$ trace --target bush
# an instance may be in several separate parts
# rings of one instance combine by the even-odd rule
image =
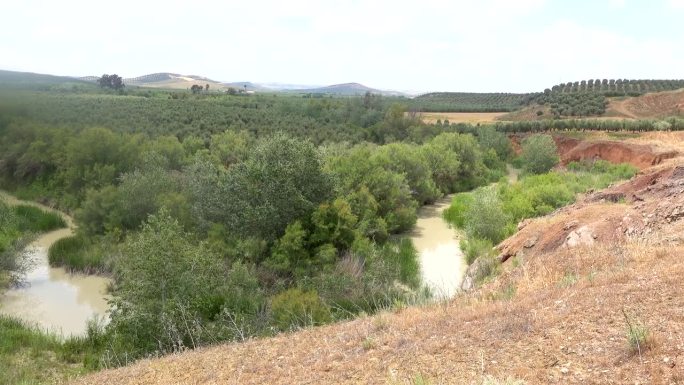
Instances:
[[[303,327],[320,325],[330,321],[330,312],[327,306],[323,304],[316,291],[303,291],[296,288],[287,290],[275,296],[272,301],[271,307],[274,324],[281,330],[288,330]]]
[[[502,240],[505,236],[507,231],[507,226],[511,217],[504,212],[502,202],[494,188],[489,187],[476,190],[473,194],[473,203],[469,206],[465,212],[465,230],[469,237],[489,240],[495,244]]]
[[[472,193],[460,193],[453,196],[451,205],[443,213],[443,218],[453,225],[459,228],[465,228],[466,211],[473,203],[474,199]]]
[[[535,174],[543,173],[550,170],[559,163],[558,148],[550,135],[535,134],[526,138],[522,142],[522,151],[521,156],[523,169],[527,172]]]
[[[486,239],[481,239],[469,237],[460,241],[460,247],[466,257],[466,261],[468,265],[472,264],[477,258],[482,257],[490,256],[493,252],[493,245],[491,241]]]

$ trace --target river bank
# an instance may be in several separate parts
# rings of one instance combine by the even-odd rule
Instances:
[[[74,234],[74,223],[72,218],[51,208],[32,202],[21,201],[4,192],[0,192],[0,198],[11,205],[28,205],[41,208],[46,211],[57,212],[63,217],[69,227],[42,234],[26,248],[24,257],[29,260],[30,266],[21,285],[10,289],[0,294],[0,314],[16,318],[45,330],[64,336],[85,334],[87,323],[92,318],[106,319],[109,306],[107,300],[106,293],[110,280],[104,277],[69,273],[64,269],[50,267],[48,261],[48,249],[54,242]]]

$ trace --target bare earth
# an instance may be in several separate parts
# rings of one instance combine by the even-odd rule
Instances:
[[[633,180],[585,196],[579,202],[546,216],[521,224],[521,231],[498,246],[502,257],[501,274],[474,291],[457,295],[453,300],[427,306],[390,310],[379,315],[273,337],[223,345],[157,359],[143,360],[128,367],[96,373],[76,380],[73,384],[505,384],[505,379],[518,379],[530,384],[684,384],[684,258],[684,157],[661,158],[657,155],[681,149],[684,136],[650,135],[643,140],[624,141],[646,152],[651,151],[652,164],[640,163],[642,170]],[[633,350],[627,340],[628,323],[644,325],[649,332],[644,344]],[[586,156],[595,156],[591,145],[583,145]]]

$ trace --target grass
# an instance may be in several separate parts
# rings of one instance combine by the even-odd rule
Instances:
[[[100,329],[93,326],[86,337],[73,337],[63,340],[55,334],[47,333],[36,328],[28,326],[16,319],[5,316],[0,316],[0,385],[33,384],[43,384],[59,382],[83,374],[92,370],[96,367],[99,360],[98,345],[101,338]]]
[[[482,385],[524,385],[525,383],[524,381],[516,379],[509,377],[505,379],[499,379],[491,376],[487,376],[482,380]]]
[[[409,238],[402,238],[395,242],[391,242],[384,248],[383,253],[385,260],[398,269],[400,281],[415,289],[420,286],[420,264],[418,258],[417,252],[412,242]]]
[[[577,283],[579,279],[578,275],[570,272],[567,272],[563,277],[559,283],[559,287],[566,288],[572,286]]]
[[[18,229],[23,232],[46,232],[66,227],[67,225],[63,218],[58,214],[50,212],[47,212],[39,208],[27,205],[18,205],[13,207],[17,220]]]
[[[627,326],[626,336],[629,347],[632,354],[638,354],[641,358],[641,354],[652,347],[653,341],[650,329],[639,320],[633,317],[629,317],[626,311],[623,308],[622,310]]]
[[[60,266],[72,271],[76,271],[90,274],[107,272],[107,258],[104,251],[90,243],[82,235],[75,235],[70,237],[66,237],[56,241],[48,250],[48,259],[51,266]]]

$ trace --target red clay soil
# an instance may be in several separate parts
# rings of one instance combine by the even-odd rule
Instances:
[[[573,161],[602,159],[614,163],[628,163],[640,169],[644,169],[651,166],[660,164],[664,160],[672,158],[679,154],[675,151],[662,151],[654,149],[653,146],[628,143],[620,141],[603,140],[593,141],[581,141],[571,138],[556,136],[554,139],[558,147],[561,158],[561,164],[565,165]]]
[[[629,181],[613,186],[599,192],[590,193],[574,204],[560,209],[545,217],[521,222],[517,233],[501,243],[498,247],[501,261],[505,261],[513,256],[528,253],[552,252],[562,248],[571,248],[580,244],[608,243],[623,242],[636,239],[657,244],[667,243],[673,240],[684,240],[684,221],[680,221],[684,216],[684,163],[672,161],[669,165],[644,171]]]
[[[602,159],[614,163],[628,163],[640,169],[644,169],[651,166],[659,164],[665,160],[678,156],[680,152],[670,149],[666,150],[649,145],[629,143],[618,140],[582,140],[561,135],[552,135],[557,146],[562,165],[566,165],[573,161]],[[510,136],[514,152],[519,155],[522,151],[521,144],[522,140],[528,135],[521,134]]]

